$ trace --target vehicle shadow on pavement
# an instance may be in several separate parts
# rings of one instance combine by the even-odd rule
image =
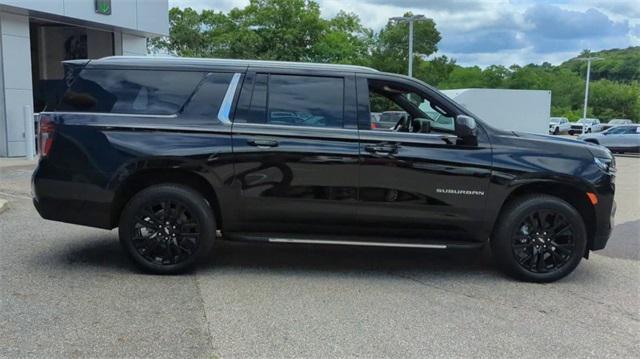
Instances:
[[[120,272],[128,272],[135,271],[135,267],[121,247],[116,237],[108,234],[103,236],[80,239],[64,246],[56,250],[52,249],[36,257],[35,260],[42,263],[47,263],[51,265],[57,265],[61,267],[80,268],[92,267],[96,269],[110,270]],[[41,257],[46,256],[46,258]]]
[[[262,273],[282,274],[288,272],[304,272],[345,273],[360,272],[383,273],[393,271],[404,271],[445,274],[456,276],[467,273],[491,272],[497,276],[502,276],[494,269],[488,249],[478,250],[440,250],[356,247],[305,245],[292,245],[225,242],[219,241],[214,247],[210,255],[198,264],[197,271],[202,274],[221,270],[228,271],[236,271],[258,270]],[[111,234],[86,240],[76,241],[58,250],[48,251],[45,258],[38,256],[34,259],[39,262],[45,261],[53,265],[58,264],[71,269],[88,267],[116,272],[125,272],[140,273],[136,266],[131,262],[115,237]]]
[[[493,267],[488,249],[476,250],[440,250],[339,246],[242,243],[225,242],[217,244],[212,251],[211,260],[200,264],[198,273],[214,272],[218,270],[258,270],[263,273],[270,272],[274,274],[290,272],[315,272],[332,273],[404,271],[458,275],[464,274],[490,271],[500,275]]]

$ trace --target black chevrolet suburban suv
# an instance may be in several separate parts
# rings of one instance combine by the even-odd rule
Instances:
[[[42,218],[108,229],[118,228],[122,246],[137,265],[153,273],[182,272],[207,256],[215,240],[245,240],[278,243],[449,249],[479,248],[488,243],[499,267],[510,275],[527,281],[548,282],[567,276],[590,251],[604,248],[611,232],[615,207],[614,199],[615,160],[606,148],[566,139],[495,129],[429,85],[411,78],[357,66],[207,59],[112,57],[95,60],[65,61],[66,92],[58,106],[39,115],[40,160],[32,180],[34,203]],[[390,129],[372,125],[371,112],[406,111]]]

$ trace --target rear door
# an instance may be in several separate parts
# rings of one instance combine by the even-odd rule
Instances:
[[[328,74],[317,72],[300,72],[274,71],[270,69],[250,69],[244,82],[232,128],[232,138],[235,166],[234,184],[239,187],[239,224],[233,231],[249,232],[314,234],[328,232],[336,232],[355,221],[356,211],[358,163],[358,148],[355,100],[355,78],[353,74]]]
[[[484,219],[484,211],[491,167],[491,148],[485,133],[480,129],[477,143],[461,143],[453,133],[455,110],[447,107],[447,103],[426,88],[415,85],[409,81],[370,75],[366,77],[358,77],[358,102],[361,150],[359,219],[362,232],[373,235],[386,234],[399,241],[401,237],[412,237],[417,241],[452,239],[477,239]],[[372,130],[367,122],[369,111],[400,110],[408,112],[411,121],[396,127],[393,131]]]

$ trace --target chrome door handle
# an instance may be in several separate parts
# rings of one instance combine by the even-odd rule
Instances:
[[[366,145],[365,148],[366,151],[372,153],[384,154],[388,154],[397,153],[399,146],[394,144],[377,144],[373,145]]]
[[[278,142],[273,140],[247,140],[248,144],[254,146],[261,148],[269,148],[276,147],[278,146]]]

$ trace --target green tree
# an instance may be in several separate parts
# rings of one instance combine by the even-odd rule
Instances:
[[[190,8],[172,8],[169,13],[170,21],[170,36],[150,41],[150,49],[154,52],[164,51],[180,56],[205,57],[240,58],[293,61],[311,61],[345,63],[367,63],[369,48],[372,42],[373,34],[371,30],[365,28],[355,14],[341,12],[335,17],[328,20],[321,18],[319,6],[315,1],[301,0],[251,0],[246,7],[233,9],[226,14],[209,10],[198,12]]]
[[[325,22],[325,27],[323,35],[316,44],[312,45],[313,60],[317,62],[336,63],[368,65],[370,61],[369,56],[369,50],[373,43],[373,31],[363,26],[358,16],[352,13],[347,13],[341,10],[335,17]]]
[[[600,60],[592,62],[591,67],[591,76],[592,80],[607,79],[612,81],[629,83],[635,81],[640,81],[640,46],[636,46],[623,49],[613,49],[594,52],[587,50],[582,51],[578,58],[590,56],[602,58]],[[577,61],[576,57],[565,62],[559,66],[567,68],[579,74],[584,77],[586,74],[587,63],[584,61]]]
[[[473,67],[456,67],[450,74],[447,80],[440,84],[440,87],[445,89],[466,88],[481,88],[485,87],[483,82],[482,71],[479,67],[475,66]]]
[[[456,67],[455,60],[443,55],[427,61],[420,61],[418,62],[414,72],[414,76],[434,86],[438,86],[448,79],[451,73]]]
[[[390,21],[375,37],[371,57],[371,65],[376,68],[383,71],[406,74],[408,71],[408,62],[409,56],[408,52],[409,32],[408,23],[398,23]],[[425,57],[437,51],[437,43],[441,40],[441,36],[435,25],[434,20],[429,19],[414,23],[414,67],[419,68]],[[405,17],[414,15],[409,12],[404,15]]]
[[[627,118],[632,119],[638,122],[640,115],[638,111],[640,100],[640,86],[637,82],[629,84],[624,84],[618,83],[608,80],[599,80],[591,83],[589,104],[593,111],[594,115],[606,120],[613,118]]]

